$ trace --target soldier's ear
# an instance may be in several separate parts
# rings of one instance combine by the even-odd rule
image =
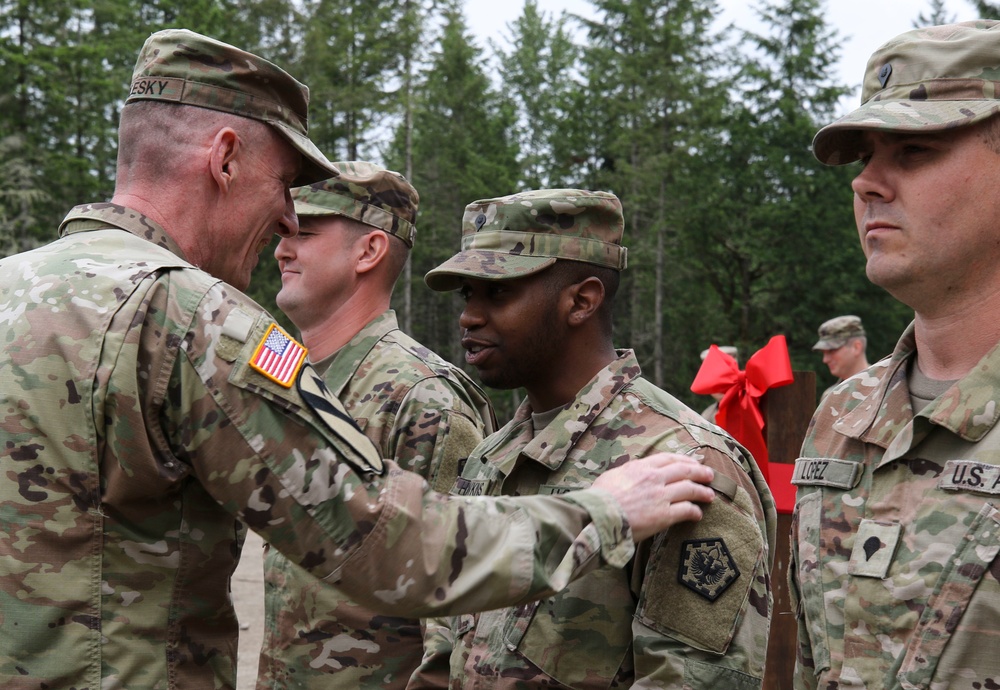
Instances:
[[[605,296],[604,284],[598,278],[591,276],[568,287],[569,295],[572,301],[568,315],[569,326],[579,326],[591,319],[603,303]]]
[[[209,170],[221,193],[227,194],[231,191],[232,185],[238,173],[237,154],[240,148],[241,142],[239,135],[231,127],[222,127],[213,138],[209,153]]]
[[[356,247],[358,251],[358,257],[355,270],[359,273],[367,272],[378,266],[388,253],[390,239],[386,233],[380,230],[374,230],[358,238]]]

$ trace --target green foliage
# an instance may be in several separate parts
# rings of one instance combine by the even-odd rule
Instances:
[[[135,0],[52,0],[43,3],[14,0],[0,3],[0,92],[11,97],[0,112],[0,132],[20,137],[24,165],[37,171],[36,182],[40,195],[31,197],[29,215],[34,221],[24,229],[21,246],[53,239],[58,222],[72,205],[109,198],[113,192],[118,116],[125,98],[138,49],[149,33],[163,28],[183,27],[240,43],[240,25],[234,14],[235,0],[162,0],[150,2]],[[60,205],[40,201],[59,199]]]
[[[913,23],[914,28],[952,23],[958,20],[955,15],[949,15],[946,10],[944,0],[929,0],[930,10],[928,14],[920,13],[917,18]]]
[[[563,123],[576,114],[571,104],[576,86],[573,80],[573,72],[580,51],[571,38],[566,14],[554,20],[540,11],[537,0],[527,0],[521,16],[510,25],[509,50],[502,45],[491,43],[499,64],[499,72],[504,94],[511,100],[517,116],[514,132],[520,149],[521,183],[526,189],[555,188],[565,186],[570,177],[571,161],[559,154],[565,144]]]
[[[73,2],[55,0],[47,3],[13,2],[0,6],[0,21],[5,29],[0,34],[0,92],[10,97],[0,113],[0,131],[17,137],[22,144],[23,162],[28,168],[41,170],[35,181],[47,198],[76,200],[87,197],[106,195],[108,187],[107,149],[113,145],[113,127],[100,116],[109,100],[106,88],[108,77],[103,65],[95,61],[95,52],[80,39],[85,30],[82,13]],[[25,228],[24,246],[50,238],[62,212],[32,204],[31,213],[44,226]]]
[[[0,255],[8,255],[34,246],[25,230],[35,225],[35,220],[32,216],[32,211],[36,204],[46,199],[44,193],[39,189],[31,168],[23,157],[23,141],[18,135],[12,135],[0,139]],[[4,102],[5,98],[0,97],[0,105]]]
[[[771,333],[785,333],[795,368],[816,369],[821,383],[833,381],[811,349],[819,322],[841,313],[854,313],[861,316],[871,334],[869,352],[877,357],[887,352],[911,315],[904,308],[867,281],[851,210],[853,166],[831,168],[817,163],[807,146],[818,127],[833,120],[837,102],[848,90],[828,80],[838,53],[838,36],[823,22],[821,0],[789,0],[760,5],[760,13],[768,27],[767,35],[746,34],[752,49],[741,51],[746,57],[737,76],[743,96],[733,103],[726,163],[716,167],[732,176],[724,186],[738,195],[717,205],[712,225],[726,234],[708,247],[724,248],[740,282],[741,321],[735,340],[758,348]]]
[[[969,4],[976,9],[977,14],[980,18],[994,20],[1000,20],[1000,7],[997,3],[986,0],[969,0]],[[933,5],[934,0],[931,0]]]
[[[625,244],[629,247],[629,267],[624,276],[617,310],[616,339],[619,346],[634,348],[646,372],[655,382],[683,395],[694,372],[689,352],[700,352],[699,325],[690,323],[688,311],[690,287],[698,281],[693,264],[678,253],[689,223],[691,197],[685,191],[686,181],[701,168],[700,156],[710,132],[717,131],[725,101],[713,70],[719,61],[714,48],[719,39],[709,29],[717,9],[713,0],[635,1],[603,0],[595,4],[600,11],[598,19],[586,22],[587,36],[581,67],[584,80],[577,101],[587,109],[587,117],[566,140],[585,143],[575,158],[586,162],[578,168],[580,186],[612,190],[621,198],[626,212]]]
[[[421,199],[417,238],[411,258],[415,301],[412,317],[413,335],[443,356],[458,362],[463,361],[458,342],[457,318],[460,306],[454,294],[434,294],[423,285],[422,275],[457,252],[461,234],[461,219],[466,205],[476,199],[509,194],[517,191],[519,171],[516,146],[513,138],[514,110],[510,102],[497,92],[486,73],[481,50],[470,41],[463,16],[456,5],[444,7],[442,32],[419,85],[414,105],[412,147],[413,172],[411,180],[420,193]],[[399,169],[405,157],[402,137],[398,138],[389,158],[390,165]]]
[[[395,40],[399,20],[405,16],[403,0],[316,0],[306,3],[304,14],[303,53],[298,72],[310,87],[312,107],[324,116],[312,119],[311,136],[320,148],[334,160],[355,160],[363,156],[371,158],[375,152],[372,140],[385,113],[392,109],[394,94],[390,89],[390,81],[398,72],[403,58],[402,45]]]

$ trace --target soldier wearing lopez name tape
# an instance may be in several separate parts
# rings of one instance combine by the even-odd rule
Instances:
[[[981,690],[1000,686],[1000,660],[995,643],[1000,635],[1000,438],[998,398],[1000,382],[1000,118],[1000,22],[978,21],[912,30],[898,36],[877,49],[867,64],[860,107],[819,131],[812,144],[817,159],[831,165],[861,162],[853,182],[855,216],[870,280],[913,309],[915,317],[889,356],[830,391],[815,414],[792,480],[798,485],[789,573],[798,615],[799,652],[794,682],[795,688]]]
[[[554,188],[470,203],[463,218],[461,251],[424,277],[432,290],[459,290],[466,303],[459,320],[467,362],[475,367],[485,385],[503,389],[523,386],[527,396],[512,421],[474,450],[452,492],[455,496],[556,495],[590,486],[603,472],[660,450],[683,453],[714,469],[716,498],[698,524],[678,525],[640,544],[626,569],[598,568],[554,596],[538,602],[429,623],[424,664],[409,687],[576,688],[762,688],[772,597],[768,578],[777,522],[772,497],[752,457],[727,434],[644,378],[632,350],[616,350],[612,342],[613,300],[626,259],[622,205],[612,193]]]
[[[401,174],[364,161],[335,162],[340,176],[291,190],[300,227],[298,236],[281,238],[274,253],[281,269],[282,287],[275,300],[299,330],[314,367],[383,456],[426,478],[433,488],[447,491],[455,481],[458,465],[497,425],[487,396],[469,376],[400,330],[389,300],[417,235],[418,192]],[[373,611],[331,584],[317,579],[273,548],[268,550],[265,561],[265,629],[260,661],[259,688],[325,688],[331,686],[382,690],[403,689],[422,658],[422,630],[420,620]]]
[[[0,361],[0,645],[0,686],[7,690],[52,688],[192,690],[234,687],[237,626],[228,587],[248,525],[314,576],[328,579],[367,605],[400,615],[494,608],[553,592],[580,573],[605,563],[625,565],[637,541],[680,519],[697,519],[712,490],[683,478],[708,481],[711,471],[664,454],[589,490],[554,499],[459,501],[431,492],[424,479],[383,460],[305,359],[306,350],[241,291],[270,237],[299,232],[289,189],[338,174],[307,137],[308,90],[284,71],[256,56],[188,30],[154,32],[141,49],[120,121],[116,187],[112,200],[71,209],[51,244],[0,260],[0,315],[5,325]]]

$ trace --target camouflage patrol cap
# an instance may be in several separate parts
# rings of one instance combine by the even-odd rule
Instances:
[[[860,318],[853,315],[846,315],[833,318],[823,323],[818,330],[819,340],[811,349],[816,350],[832,350],[840,348],[847,343],[850,338],[865,337],[865,332]]]
[[[734,346],[724,345],[717,347],[720,351],[738,361],[738,348]],[[702,361],[706,359],[710,351],[710,348],[703,350],[700,354],[700,358]]]
[[[412,247],[416,231],[414,224],[419,204],[419,192],[400,174],[365,161],[334,162],[341,174],[329,179],[293,189],[292,194],[298,216],[317,216],[342,215],[382,230],[401,239],[407,246]]]
[[[897,131],[938,131],[977,123],[1000,111],[1000,22],[980,20],[918,29],[901,34],[878,49],[870,58],[865,73],[860,107],[820,130],[813,139],[813,151],[817,159],[828,165],[841,165],[861,159],[861,135],[864,130]]]
[[[441,265],[426,274],[425,281],[432,290],[443,291],[458,289],[462,277],[496,280],[511,279],[531,275],[551,266],[559,259],[589,263],[621,271],[626,267],[626,248],[620,244],[624,228],[621,202],[615,195],[606,192],[571,189],[550,189],[529,191],[503,197],[475,201],[467,206],[463,217],[461,251]]]
[[[271,125],[302,154],[302,169],[294,184],[300,185],[327,178],[337,173],[337,169],[308,138],[308,88],[283,70],[264,59],[222,42],[184,29],[168,29],[153,33],[145,42],[137,59],[126,104],[141,100],[157,100],[217,110],[261,121]]]

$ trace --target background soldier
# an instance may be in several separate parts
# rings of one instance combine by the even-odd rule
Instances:
[[[851,314],[833,318],[823,323],[818,330],[819,339],[811,349],[822,352],[822,361],[829,369],[831,374],[838,379],[834,385],[870,367],[866,355],[867,338],[860,318]],[[823,396],[833,388],[832,386],[824,391]]]
[[[712,393],[713,402],[709,406],[702,411],[701,415],[708,420],[715,423],[719,404],[724,396],[724,393]],[[738,362],[738,350],[735,346],[723,345],[718,347],[723,353],[731,357]],[[709,349],[705,349],[700,354],[700,359],[704,362],[709,353]]]

